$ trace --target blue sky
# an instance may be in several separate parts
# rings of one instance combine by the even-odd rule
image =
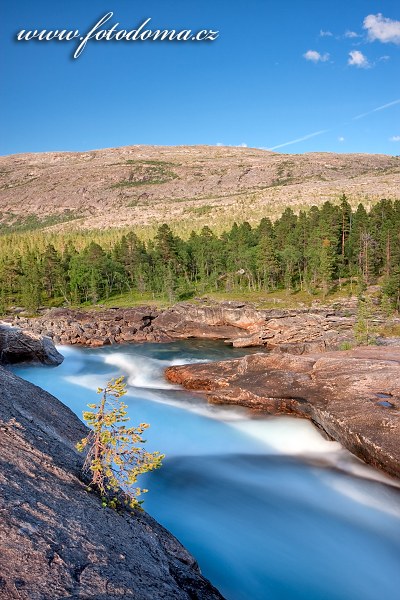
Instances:
[[[202,144],[245,145],[290,153],[316,151],[400,153],[400,3],[396,0],[337,0],[333,2],[318,0],[195,0],[87,0],[81,1],[15,0],[2,4],[0,38],[2,95],[0,154],[62,150],[83,150],[134,144]],[[133,29],[149,16],[152,28],[219,29],[219,38],[212,42],[89,42],[81,56],[73,60],[76,42],[16,42],[16,33],[22,29],[76,29],[85,34],[99,18],[110,11],[115,13],[105,28],[119,21],[121,29]]]

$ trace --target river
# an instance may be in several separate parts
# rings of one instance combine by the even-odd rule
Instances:
[[[88,402],[94,402],[96,387],[104,385],[109,378],[122,374],[127,377],[129,392],[125,397],[132,423],[149,422],[147,450],[159,450],[167,455],[162,468],[146,477],[145,509],[172,532],[196,557],[203,572],[228,600],[389,600],[400,597],[400,490],[381,474],[363,464],[335,442],[325,440],[311,423],[299,419],[252,417],[242,409],[208,406],[201,397],[170,385],[163,379],[163,370],[167,365],[228,358],[245,354],[216,342],[191,341],[168,344],[136,344],[103,348],[97,350],[60,347],[66,361],[59,367],[17,367],[14,372],[52,393],[67,405],[80,417]]]

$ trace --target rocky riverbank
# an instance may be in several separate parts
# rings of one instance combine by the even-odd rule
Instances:
[[[85,426],[69,409],[51,395],[0,367],[0,546],[0,596],[5,600],[50,600],[58,598],[105,600],[112,598],[131,598],[135,600],[215,600],[223,598],[200,573],[195,560],[172,535],[145,513],[120,514],[110,509],[102,509],[100,499],[94,494],[88,494],[80,477],[83,457],[75,451],[75,443],[87,434]]]
[[[36,334],[51,337],[56,344],[76,344],[92,347],[133,342],[166,342],[178,339],[198,338],[224,340],[235,347],[245,347],[260,346],[272,351],[280,351],[298,354],[339,348],[342,343],[353,339],[354,311],[336,309],[260,310],[250,304],[234,302],[201,302],[197,303],[180,303],[166,310],[157,310],[152,307],[80,311],[64,309],[51,309],[38,318],[16,317],[8,321]]]
[[[181,384],[189,389],[203,392],[210,403],[238,405],[254,409],[273,415],[287,414],[309,419],[330,438],[338,441],[359,458],[392,476],[400,478],[400,347],[361,347],[349,351],[317,353],[300,356],[285,354],[253,354],[237,359],[214,363],[187,365],[167,368],[166,376],[169,381]]]

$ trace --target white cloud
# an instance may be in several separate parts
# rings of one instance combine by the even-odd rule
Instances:
[[[308,134],[300,138],[295,139],[275,146],[267,149],[269,150],[273,150],[301,142],[328,132],[330,130],[319,130],[321,131],[314,132],[310,134]]]
[[[389,103],[380,106],[373,109],[369,111],[358,115],[354,117],[353,116],[353,120],[357,120],[363,118],[368,115],[369,115],[378,111],[384,110],[393,106],[396,105],[400,104],[400,98]]]
[[[350,51],[349,54],[348,65],[353,66],[355,66],[359,68],[366,68],[370,67],[370,64],[367,58],[361,51],[355,50],[354,51]]]
[[[319,37],[332,37],[333,35],[333,33],[329,31],[325,31],[321,29],[319,33]]]
[[[344,35],[345,38],[351,38],[349,39],[361,37],[360,35],[353,31],[347,30]]]
[[[307,60],[316,63],[321,62],[325,62],[329,60],[330,55],[327,53],[321,54],[317,51],[313,50],[309,50],[302,56]]]
[[[387,43],[391,42],[396,44],[400,44],[400,21],[393,20],[385,17],[380,13],[373,15],[369,15],[364,19],[363,26],[367,31],[369,40],[373,41],[377,40],[383,43]]]
[[[216,145],[218,147],[238,147],[247,148],[248,146],[248,144],[243,142],[242,143],[237,145],[225,144],[221,142],[217,142]]]
[[[345,139],[343,136],[339,136],[338,139],[338,141],[342,143],[343,141],[344,143]]]
[[[400,142],[400,135],[396,135],[389,138],[389,141],[396,142]]]

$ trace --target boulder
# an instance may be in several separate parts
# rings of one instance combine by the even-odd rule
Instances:
[[[4,364],[11,364],[23,362],[37,362],[48,365],[57,365],[61,364],[63,360],[63,356],[57,351],[51,338],[4,324],[0,326],[0,362]]]
[[[95,338],[93,337],[88,340],[88,345],[91,347],[95,348],[104,346],[106,343],[104,339],[98,338],[97,337]]]
[[[175,338],[199,338],[222,339],[232,339],[239,336],[242,329],[253,334],[265,321],[264,311],[258,311],[250,305],[233,302],[222,302],[208,305],[185,303],[180,303],[166,310],[154,320],[153,326],[159,329],[165,334]]]

